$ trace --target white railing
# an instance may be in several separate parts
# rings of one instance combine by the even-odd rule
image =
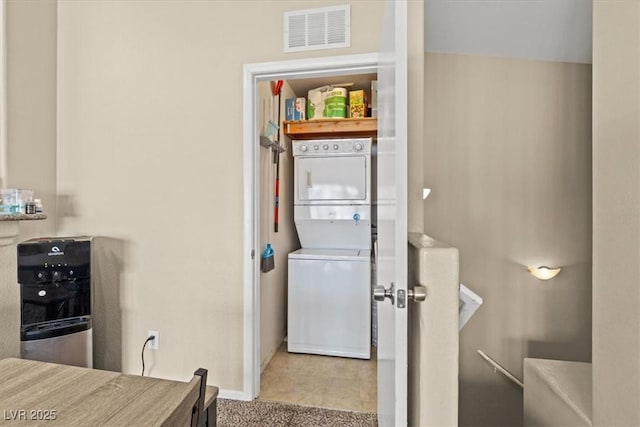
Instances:
[[[494,372],[498,372],[498,371],[521,388],[525,387],[524,386],[523,382],[512,374],[507,370],[486,354],[481,350],[477,350],[478,354],[494,367]]]

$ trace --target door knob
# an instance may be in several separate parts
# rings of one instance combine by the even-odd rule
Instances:
[[[409,289],[407,290],[408,296],[408,298],[413,300],[415,302],[421,302],[425,301],[427,294],[427,292],[426,287],[419,285],[414,285],[414,289]]]
[[[397,304],[398,308],[405,308],[407,300],[412,300],[415,302],[423,302],[426,298],[427,291],[425,287],[420,285],[414,285],[414,289],[409,289],[408,288],[406,292],[400,289],[397,292]]]
[[[385,298],[389,298],[393,306],[395,302],[394,284],[392,282],[390,288],[387,289],[383,286],[375,286],[373,290],[373,296],[375,301],[381,302],[385,300]]]
[[[419,285],[415,285],[413,289],[404,290],[402,289],[397,290],[397,308],[405,308],[406,306],[407,299],[412,300],[415,302],[421,302],[425,301],[427,294],[426,287]],[[375,300],[381,302],[388,297],[391,301],[392,305],[394,305],[396,301],[393,282],[388,290],[381,286],[376,286],[373,290],[373,295]]]

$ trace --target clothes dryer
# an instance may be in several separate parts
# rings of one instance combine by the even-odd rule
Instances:
[[[294,161],[294,220],[302,248],[333,249],[371,249],[371,138],[353,138],[348,139],[297,141],[292,142]]]

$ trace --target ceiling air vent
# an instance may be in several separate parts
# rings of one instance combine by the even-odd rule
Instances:
[[[284,52],[290,52],[346,47],[350,47],[350,5],[337,6],[303,10],[284,13]]]

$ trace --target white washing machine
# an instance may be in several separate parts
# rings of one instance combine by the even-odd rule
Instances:
[[[301,249],[289,254],[288,266],[289,270],[288,303],[288,352],[306,353],[366,359],[370,359],[371,335],[371,323],[370,250],[336,249]]]
[[[370,265],[371,243],[371,138],[331,140],[293,141],[294,169],[294,220],[302,248],[289,254],[288,311],[288,351],[294,352],[369,359],[370,355],[371,337],[371,269]]]

